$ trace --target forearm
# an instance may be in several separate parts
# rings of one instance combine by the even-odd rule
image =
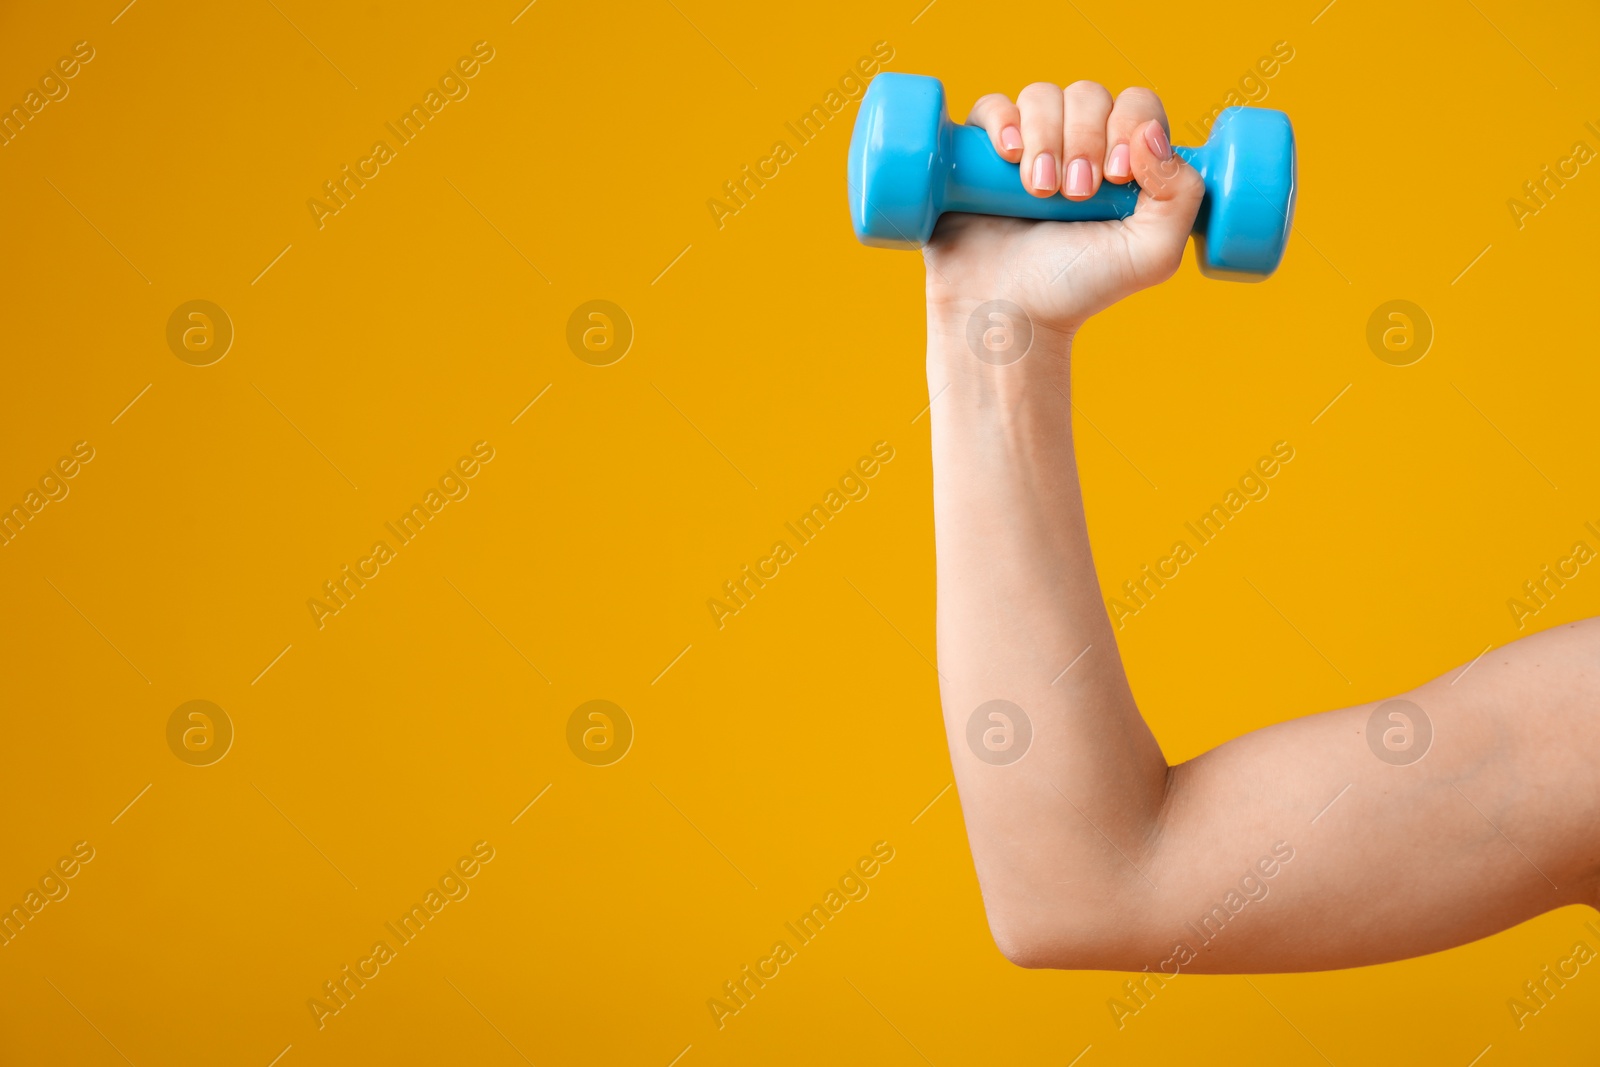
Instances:
[[[996,938],[1009,953],[1024,955],[1044,888],[1069,889],[1061,919],[1087,925],[1073,936],[1089,939],[1130,884],[1144,886],[1141,871],[1153,842],[1166,790],[1167,764],[1134,704],[1101,599],[1088,539],[1073,447],[1069,339],[1036,331],[1031,351],[1018,363],[996,367],[975,359],[965,342],[966,309],[957,307],[930,312],[928,369],[931,406],[938,587],[938,653],[946,724],[973,852]],[[1014,724],[1008,738],[1004,722],[978,710],[996,699],[1015,704],[1022,714],[998,707]],[[969,723],[979,715],[976,748]]]

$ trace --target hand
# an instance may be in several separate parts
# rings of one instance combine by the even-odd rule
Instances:
[[[1051,222],[961,214],[944,215],[924,252],[930,314],[956,323],[985,301],[1004,298],[1022,307],[1036,330],[1047,329],[1069,339],[1086,318],[1125,297],[1170,277],[1178,267],[1203,195],[1202,179],[1170,147],[1165,113],[1158,97],[1148,89],[1128,88],[1115,99],[1099,83],[1080,81],[1065,88],[1038,82],[1023,89],[1015,103],[1001,93],[984,96],[974,107],[967,123],[985,129],[999,154],[1018,164],[1021,181],[1031,194],[1043,198],[1062,192],[1071,200],[1090,199],[1105,180],[1119,185],[1136,180],[1141,190],[1134,215],[1122,221]]]

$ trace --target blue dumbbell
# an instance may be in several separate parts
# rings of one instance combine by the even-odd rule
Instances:
[[[942,84],[934,77],[885,72],[874,78],[861,104],[849,152],[848,175],[851,215],[857,238],[870,246],[917,249],[929,240],[940,215],[947,211],[1062,221],[1110,220],[1133,214],[1138,194],[1136,184],[1105,184],[1088,200],[1072,201],[1058,194],[1042,199],[1025,191],[1016,165],[1003,160],[982,128],[953,124],[947,115]],[[1219,113],[1205,146],[1174,149],[1202,176],[1206,193],[1193,229],[1200,269],[1208,277],[1259,282],[1276,270],[1284,253],[1294,209],[1296,167],[1293,128],[1283,111],[1232,106]]]

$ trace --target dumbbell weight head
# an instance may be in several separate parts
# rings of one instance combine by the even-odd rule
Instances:
[[[985,131],[950,122],[941,83],[936,78],[885,72],[873,80],[861,104],[849,152],[848,183],[852,221],[858,239],[871,246],[917,249],[928,241],[941,214],[951,211],[1064,221],[1102,220],[1125,217],[1134,211],[1138,187],[1103,183],[1096,195],[1085,201],[1034,197],[1023,188],[1016,165],[1006,162],[993,148]],[[1219,113],[1206,145],[1175,150],[1200,173],[1206,191],[1194,228],[1198,266],[1206,276],[1247,281],[1263,280],[1282,260],[1293,216],[1296,177],[1294,131],[1284,112],[1233,106]]]

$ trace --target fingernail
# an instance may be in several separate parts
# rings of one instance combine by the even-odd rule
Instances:
[[[1073,160],[1069,165],[1067,171],[1067,195],[1077,197],[1085,197],[1090,194],[1092,185],[1092,170],[1087,160],[1080,158]]]
[[[1108,159],[1105,170],[1107,177],[1118,178],[1125,178],[1130,176],[1130,153],[1128,145],[1123,142],[1113,147]]]
[[[1056,170],[1054,157],[1048,153],[1041,153],[1036,159],[1033,171],[1033,188],[1038,191],[1054,191],[1056,183]]]
[[[1163,161],[1169,158],[1171,154],[1171,148],[1167,137],[1159,122],[1152,122],[1146,127],[1145,137],[1148,147],[1156,158]]]
[[[1005,126],[1000,133],[1000,140],[1003,147],[1009,151],[1016,150],[1022,148],[1023,144],[1019,129],[1014,126]]]

